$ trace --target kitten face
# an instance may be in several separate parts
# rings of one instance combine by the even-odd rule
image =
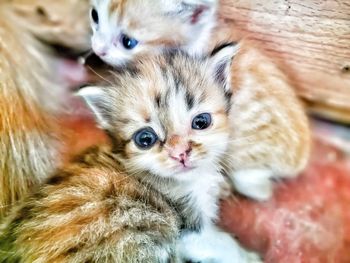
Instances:
[[[201,35],[205,31],[210,31],[213,23],[216,6],[216,0],[181,1],[175,0],[156,0],[152,1],[136,0],[94,0],[90,13],[90,19],[93,32],[92,39],[92,47],[95,53],[103,59],[106,63],[117,66],[124,64],[139,55],[145,53],[153,53],[158,52],[165,47],[191,47],[199,42],[203,42]]]
[[[236,48],[230,45],[225,47],[212,57],[200,59],[195,59],[183,53],[168,53],[154,57],[143,58],[135,64],[135,68],[123,69],[120,74],[116,75],[115,86],[102,88],[92,87],[83,88],[80,93],[94,112],[100,125],[107,131],[115,141],[116,149],[124,156],[126,165],[130,171],[148,171],[162,177],[169,177],[181,180],[188,180],[197,168],[211,167],[216,166],[221,156],[225,151],[229,135],[228,118],[229,101],[230,93],[225,80],[229,78],[228,71],[231,59],[235,52]]]

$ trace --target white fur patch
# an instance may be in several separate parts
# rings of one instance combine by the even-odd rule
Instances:
[[[258,255],[252,252],[250,252],[241,247],[229,234],[224,232],[212,225],[206,225],[199,234],[192,232],[184,235],[180,240],[177,249],[183,259],[193,261],[191,262],[212,263],[257,263],[262,262]]]
[[[237,171],[230,175],[229,176],[233,182],[234,185],[237,191],[244,195],[256,200],[263,201],[267,200],[272,197],[273,191],[273,185],[271,179],[274,175],[273,171],[265,169],[249,169]]]

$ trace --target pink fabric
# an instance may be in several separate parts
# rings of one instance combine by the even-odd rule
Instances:
[[[312,160],[308,168],[299,178],[288,182],[284,181],[276,184],[275,194],[272,200],[262,203],[258,203],[238,196],[225,201],[222,206],[222,226],[237,236],[239,240],[250,248],[260,251],[264,256],[265,262],[270,263],[280,262],[287,263],[350,263],[350,160],[334,148],[317,141],[314,148]]]

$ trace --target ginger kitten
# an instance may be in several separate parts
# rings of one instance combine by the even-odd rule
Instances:
[[[256,48],[249,42],[244,40],[240,42],[240,54],[234,61],[231,69],[233,78],[230,84],[233,95],[233,101],[231,113],[231,144],[225,167],[226,171],[232,180],[236,189],[241,193],[257,200],[265,200],[271,197],[273,187],[271,179],[296,176],[307,165],[310,149],[310,133],[306,116],[304,111],[284,73],[260,50]],[[135,59],[138,55],[146,53],[156,53],[166,47],[181,48],[191,53],[198,54],[208,53],[220,41],[230,39],[231,25],[223,23],[217,24],[216,12],[218,4],[216,0],[202,0],[198,1],[184,0],[161,0],[153,1],[151,6],[148,1],[134,0],[93,0],[90,18],[93,31],[92,40],[92,49],[106,62],[115,66],[119,66]]]
[[[108,64],[116,66],[122,65],[140,55],[147,53],[154,53],[159,52],[165,47],[180,47],[192,54],[202,54],[204,50],[207,50],[207,45],[211,31],[215,24],[216,0],[199,0],[195,1],[191,0],[180,1],[176,0],[159,0],[155,1],[133,0],[93,0],[90,15],[91,25],[93,32],[91,40],[92,44],[92,48],[97,55]]]
[[[55,1],[23,0],[8,1],[4,0],[0,2],[0,218],[7,213],[13,204],[29,193],[31,189],[44,180],[60,163],[59,153],[61,149],[60,132],[58,125],[57,115],[63,111],[63,102],[66,98],[63,91],[65,85],[60,81],[56,66],[59,62],[45,43],[58,44],[77,50],[81,47],[85,49],[89,43],[88,16],[84,15],[88,9],[87,3],[79,0],[68,0],[60,1],[59,8],[53,8]],[[62,15],[73,11],[77,14],[81,12],[82,16],[72,27],[73,22]]]
[[[99,125],[106,131],[112,142],[111,150],[92,150],[58,172],[18,209],[1,228],[0,248],[3,258],[15,259],[24,262],[164,262],[183,260],[229,263],[260,262],[256,255],[245,250],[228,234],[219,229],[215,223],[218,217],[218,203],[222,186],[226,182],[221,173],[221,161],[226,152],[230,137],[229,116],[231,94],[226,85],[229,79],[229,66],[236,51],[235,45],[223,45],[208,57],[192,57],[180,51],[165,52],[161,55],[145,57],[116,73],[114,78],[107,86],[82,88],[79,92],[93,112]]]
[[[306,166],[309,158],[311,141],[309,122],[304,110],[285,74],[262,52],[249,43],[242,42],[232,65],[231,89],[233,93],[232,98],[232,106],[230,114],[230,122],[231,130],[230,134],[229,155],[225,160],[226,171],[233,181],[237,191],[258,200],[267,200],[273,193],[273,184],[271,179],[288,178],[297,176]]]

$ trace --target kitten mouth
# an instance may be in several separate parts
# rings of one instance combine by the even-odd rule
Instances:
[[[192,170],[196,168],[195,166],[188,164],[190,163],[180,162],[180,165],[178,167],[179,173],[186,172]]]

